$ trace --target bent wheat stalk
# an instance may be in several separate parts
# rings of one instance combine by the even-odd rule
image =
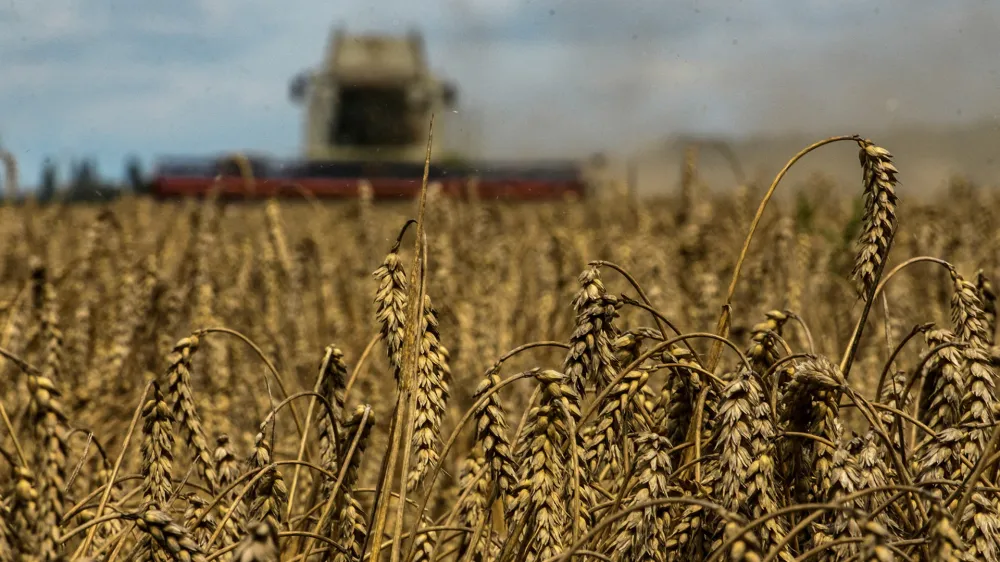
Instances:
[[[833,137],[819,141],[803,149],[790,160],[786,164],[779,172],[771,184],[759,206],[751,224],[736,263],[718,323],[716,334],[722,338],[728,337],[730,327],[731,307],[742,267],[747,255],[749,247],[767,205],[774,193],[778,185],[788,171],[796,162],[809,153],[823,146],[837,142],[852,140],[860,142],[860,137],[855,135]],[[706,367],[708,371],[714,372],[722,351],[722,343],[716,343],[712,348]]]

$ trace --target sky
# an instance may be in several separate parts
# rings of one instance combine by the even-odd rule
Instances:
[[[65,179],[71,159],[94,157],[103,176],[120,177],[126,156],[137,155],[147,168],[158,155],[209,154],[238,149],[292,157],[299,151],[303,112],[288,99],[288,82],[296,73],[319,65],[331,30],[339,24],[352,31],[404,31],[414,28],[424,32],[432,67],[459,86],[460,117],[475,121],[481,136],[476,143],[486,155],[501,157],[576,155],[596,150],[625,151],[680,132],[743,135],[760,132],[813,131],[834,134],[864,132],[908,123],[952,124],[998,118],[1000,107],[1000,2],[989,0],[805,0],[801,1],[545,0],[337,0],[174,0],[170,2],[119,0],[0,0],[0,143],[17,155],[24,184],[36,183],[44,158],[55,158]]]

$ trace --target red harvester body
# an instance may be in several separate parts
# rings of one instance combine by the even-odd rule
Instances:
[[[158,164],[152,180],[152,193],[161,198],[205,196],[215,185],[221,198],[301,197],[306,195],[320,199],[358,197],[364,184],[370,186],[373,199],[384,200],[414,198],[420,193],[424,166],[408,163],[288,162],[250,158],[253,177],[248,181],[223,158],[206,160],[190,159],[165,159]],[[437,185],[445,196],[464,198],[474,196],[481,199],[537,201],[585,197],[588,185],[577,162],[546,162],[527,165],[511,164],[431,165],[428,172],[428,182]]]

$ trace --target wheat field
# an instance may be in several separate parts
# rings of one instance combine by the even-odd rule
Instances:
[[[734,190],[703,190],[689,169],[680,195],[642,203],[623,198],[525,204],[450,200],[429,189],[422,201],[383,205],[366,198],[335,204],[307,201],[227,202],[209,199],[165,202],[130,195],[103,205],[26,204],[0,206],[0,562],[17,561],[523,561],[1000,560],[1000,489],[995,292],[990,281],[1000,274],[1000,196],[959,182],[932,202],[908,202],[904,169],[899,186],[891,152],[859,137],[842,137],[858,144],[857,186],[807,186],[794,197],[781,184],[739,186]]]

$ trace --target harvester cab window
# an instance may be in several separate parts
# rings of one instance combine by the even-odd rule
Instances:
[[[417,138],[411,126],[408,111],[409,105],[407,91],[404,87],[393,87],[348,86],[340,89],[331,134],[332,143],[336,145],[371,146],[403,146],[416,142]]]

